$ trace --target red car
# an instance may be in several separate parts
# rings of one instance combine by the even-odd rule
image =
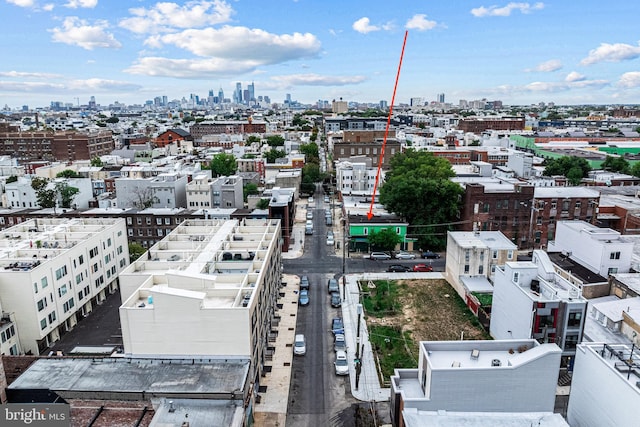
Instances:
[[[421,264],[417,264],[413,266],[413,271],[416,272],[432,272],[433,270],[432,266],[431,265]]]

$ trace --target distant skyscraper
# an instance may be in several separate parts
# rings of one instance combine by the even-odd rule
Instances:
[[[291,104],[291,94],[287,93],[286,95],[285,102],[287,104]]]
[[[387,109],[388,107],[388,102],[384,100],[381,100],[379,103],[380,108],[383,109]]]
[[[441,103],[445,103],[445,94],[443,93],[441,93],[437,95],[437,102]]]
[[[221,103],[224,101],[224,93],[222,88],[220,88],[218,94],[218,102]]]
[[[163,106],[167,106],[168,104],[168,97],[165,95],[163,95],[162,98],[162,104]]]
[[[424,104],[424,103],[421,97],[414,97],[410,99],[410,106],[423,106]]]
[[[246,101],[249,103],[254,102],[256,98],[255,97],[255,91],[254,82],[252,82],[252,83],[248,85],[248,98]]]
[[[241,82],[237,82],[236,84],[236,88],[234,92],[233,101],[238,104],[242,103],[243,99],[242,94],[242,86]]]

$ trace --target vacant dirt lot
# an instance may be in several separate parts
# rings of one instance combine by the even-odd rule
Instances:
[[[412,340],[416,343],[420,341],[453,340],[460,340],[462,335],[464,340],[490,339],[490,337],[482,328],[474,315],[467,309],[462,300],[445,280],[440,279],[436,280],[398,280],[398,299],[402,307],[399,312],[380,318],[367,315],[367,324],[374,325],[396,326],[401,328],[403,332],[410,332]],[[417,353],[417,347],[410,350]]]

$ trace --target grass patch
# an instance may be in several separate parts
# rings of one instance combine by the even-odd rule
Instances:
[[[406,348],[417,348],[416,344],[412,340],[409,332],[402,333],[400,327],[390,326],[371,326],[369,329],[369,339],[375,352],[379,358],[380,372],[384,381],[389,381],[389,377],[393,374],[395,368],[417,368],[417,360]]]
[[[362,303],[367,314],[377,317],[393,316],[402,308],[399,299],[399,294],[400,286],[394,281],[380,280],[367,283],[361,283],[362,295]],[[373,286],[369,285],[373,282]]]

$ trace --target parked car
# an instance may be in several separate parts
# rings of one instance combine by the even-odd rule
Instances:
[[[344,334],[344,325],[342,319],[343,318],[337,317],[332,319],[332,331],[334,335],[337,334]]]
[[[328,280],[328,293],[330,294],[333,292],[339,292],[339,286],[337,280],[333,278],[332,278]]]
[[[309,303],[309,299],[308,290],[301,290],[299,294],[299,305],[303,306],[307,306]]]
[[[417,264],[413,266],[412,270],[415,272],[432,272],[433,270],[432,266],[431,265],[421,264]]]
[[[306,275],[302,275],[300,281],[300,289],[303,290],[308,290],[310,286],[310,283],[308,278]]]
[[[330,199],[329,196],[324,196],[324,202],[326,203],[330,203]]]
[[[335,370],[336,375],[348,375],[349,373],[347,355],[345,351],[336,352]]]
[[[338,292],[332,292],[330,296],[331,297],[330,302],[332,307],[337,308],[341,306],[341,298]]]
[[[430,251],[426,251],[422,253],[422,258],[427,259],[437,259],[441,257],[440,254]]]
[[[308,203],[311,204],[315,201],[314,200],[313,197],[309,197],[308,199]]]
[[[336,352],[339,351],[346,351],[347,348],[344,334],[335,334],[334,339],[334,349]]]
[[[296,336],[295,334],[294,345],[294,355],[302,355],[306,354],[306,343],[305,338],[303,334],[297,334]]]
[[[313,218],[313,212],[314,211],[310,210],[308,211],[307,211],[306,215],[306,219],[308,220],[312,220]]]
[[[397,252],[395,256],[396,259],[415,259],[416,257],[416,255],[412,253],[406,252]]]
[[[394,265],[390,265],[387,269],[387,272],[407,272],[411,270],[411,268],[407,266],[396,264],[392,264]]]
[[[326,245],[331,245],[332,247],[335,243],[333,235],[329,235],[331,236],[327,236]]]
[[[388,254],[384,252],[372,252],[370,255],[370,259],[375,260],[387,260],[391,259],[391,256]]]

